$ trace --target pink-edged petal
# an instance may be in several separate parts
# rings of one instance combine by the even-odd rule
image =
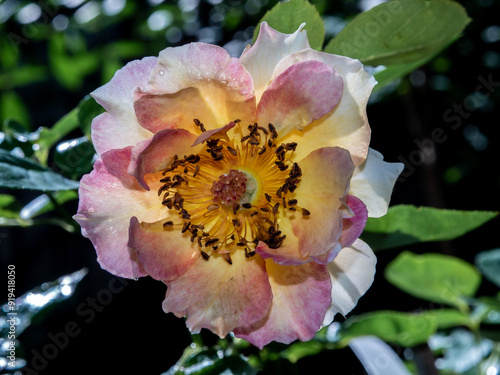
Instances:
[[[137,92],[134,107],[140,124],[147,129],[155,133],[160,130],[168,128],[181,128],[191,130],[196,128],[192,119],[199,119],[207,129],[213,129],[237,119],[248,121],[253,121],[255,116],[255,102],[252,77],[238,59],[230,57],[226,50],[217,46],[200,43],[192,43],[180,47],[168,48],[161,52],[158,59],[158,64],[153,68],[148,86],[142,91]]]
[[[181,276],[171,282],[167,282],[168,289],[163,306],[165,312],[171,312],[180,317],[187,316],[186,324],[192,333],[198,333],[203,328],[209,329],[222,338],[237,327],[252,325],[265,317],[269,310],[272,298],[271,289],[264,262],[259,256],[255,256],[250,259],[245,258],[244,251],[238,251],[231,255],[233,265],[229,265],[222,255],[213,254],[208,261],[200,258]]]
[[[359,61],[345,57],[316,51],[311,49],[307,49],[288,56],[281,60],[274,72],[274,78],[290,67],[300,62],[312,60],[320,61],[334,68],[337,73],[342,77],[344,85],[341,100],[332,111],[308,126],[303,131],[294,130],[283,138],[282,142],[296,142],[300,145],[295,152],[295,159],[299,160],[305,157],[313,150],[317,148],[338,146],[347,149],[350,153],[356,167],[366,160],[370,138],[370,129],[366,114],[366,104],[373,88],[376,83],[375,79],[363,69],[363,65]]]
[[[351,180],[350,193],[363,200],[368,210],[368,217],[380,217],[386,214],[395,182],[404,168],[404,164],[400,163],[388,163],[383,160],[382,154],[370,148],[368,154],[366,161],[361,165],[355,169]]]
[[[140,142],[133,148],[131,162],[128,169],[129,174],[135,177],[143,189],[150,190],[144,178],[146,174],[159,172],[167,167],[176,155],[182,158],[184,155],[195,154],[200,150],[200,147],[192,148],[191,146],[196,139],[195,135],[183,129],[167,129],[159,132],[150,139]]]
[[[270,27],[267,22],[263,22],[260,26],[259,36],[253,46],[245,50],[240,59],[243,64],[253,77],[256,98],[258,102],[271,81],[273,77],[274,70],[279,61],[291,53],[299,51],[309,47],[306,30],[303,29],[303,24],[294,34],[284,34],[277,31]]]
[[[267,317],[256,325],[249,327],[239,327],[234,332],[236,336],[245,339],[261,349],[272,341],[288,344],[297,339],[304,341],[310,340],[320,328],[327,310],[331,304],[331,280],[327,267],[313,262],[295,266],[288,266],[278,265],[267,259],[266,264],[273,295],[272,305]]]
[[[221,139],[229,140],[229,138],[226,133],[235,126],[235,122],[231,122],[226,125],[222,127],[216,129],[210,130],[204,132],[199,136],[196,139],[192,146],[196,146],[210,139]]]
[[[73,216],[81,226],[83,236],[91,240],[96,250],[102,268],[118,276],[129,278],[136,278],[145,275],[138,262],[135,252],[128,247],[128,239],[129,225],[131,217],[136,216],[142,220],[156,221],[165,215],[165,210],[162,206],[155,192],[146,192],[138,184],[134,178],[127,173],[127,167],[130,162],[131,154],[131,147],[119,150],[111,150],[103,154],[96,161],[92,172],[82,177],[79,190],[80,200],[77,215]]]
[[[92,97],[107,111],[107,114],[103,114],[94,119],[92,126],[92,140],[98,154],[101,154],[111,149],[118,149],[133,145],[140,141],[151,137],[151,133],[139,125],[136,118],[133,105],[134,97],[134,93],[137,88],[144,88],[147,84],[151,71],[157,62],[157,57],[147,57],[143,59],[130,62],[124,67],[116,72],[111,81],[91,93]]]
[[[295,129],[302,129],[331,111],[339,102],[342,95],[343,85],[343,80],[332,67],[319,61],[309,60],[292,65],[280,74],[275,77],[263,94],[257,108],[257,122],[263,124],[273,123],[281,136]]]
[[[332,148],[322,148],[314,151],[299,163],[302,173],[301,181],[294,193],[293,197],[297,199],[300,207],[308,210],[311,214],[307,216],[302,215],[301,211],[281,213],[278,220],[279,228],[287,237],[281,246],[276,249],[271,249],[264,243],[260,242],[256,248],[256,252],[266,259],[270,258],[280,264],[300,264],[311,260],[323,264],[331,263],[342,247],[340,242],[343,226],[343,219],[349,217],[349,209],[346,203],[349,181],[352,175],[354,168],[349,152],[338,147]],[[290,236],[290,225],[294,236]]]
[[[346,247],[351,246],[360,235],[363,231],[367,221],[368,216],[368,212],[363,202],[358,198],[352,195],[348,195],[346,204],[352,212],[354,214],[350,217],[343,219],[343,227],[342,234],[339,241],[342,247]]]
[[[146,272],[153,278],[167,282],[175,279],[186,272],[200,256],[199,248],[197,244],[193,244],[190,240],[191,233],[188,232],[182,233],[179,227],[170,227],[164,228],[165,220],[154,223],[139,222],[137,218],[133,217],[130,222],[129,241],[129,246],[136,251],[139,261],[143,266]]]
[[[357,239],[352,246],[342,249],[337,257],[328,266],[332,284],[332,303],[324,319],[323,325],[327,325],[331,323],[336,314],[340,313],[344,316],[352,310],[357,303],[360,297],[364,295],[373,282],[376,269],[376,258],[374,253],[366,243],[359,239]]]

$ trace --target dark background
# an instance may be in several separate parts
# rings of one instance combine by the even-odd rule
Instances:
[[[499,210],[500,173],[498,152],[500,145],[498,138],[500,82],[500,29],[498,18],[500,3],[491,0],[461,2],[472,19],[462,38],[425,66],[374,96],[367,110],[372,130],[372,147],[382,152],[386,161],[403,161],[408,165],[394,191],[392,204],[410,204],[462,210]],[[108,287],[115,277],[99,268],[91,241],[54,226],[38,226],[29,228],[0,227],[1,268],[14,263],[17,271],[16,288],[19,295],[43,283],[85,267],[90,271],[70,298],[40,313],[20,337],[28,366],[32,368],[33,354],[42,352],[50,340],[48,335],[63,332],[68,322],[76,322],[79,332],[54,359],[48,361],[42,374],[88,373],[159,374],[166,371],[175,363],[191,340],[183,320],[163,313],[161,306],[166,289],[164,285],[149,278],[128,281],[126,287],[106,301]],[[14,91],[22,102],[26,121],[33,131],[40,126],[49,127],[77,105],[84,96],[110,79],[113,71],[133,59],[156,54],[167,46],[202,40],[240,50],[251,39],[253,28],[274,1],[221,1],[179,2],[147,3],[128,1],[120,14],[109,16],[102,13],[92,21],[80,25],[76,20],[77,11],[90,2],[73,7],[68,3],[30,23],[34,30],[16,53],[16,65],[46,67],[46,71],[22,84],[9,85],[4,75],[0,85],[0,96]],[[427,302],[410,297],[388,283],[383,276],[383,269],[402,249],[378,252],[378,273],[372,287],[360,301],[352,314],[388,309],[407,311],[436,308]],[[101,56],[96,66],[89,68],[76,85],[64,83],[51,60],[50,40],[56,34],[83,41],[85,51],[98,52]],[[457,256],[472,263],[477,252],[498,247],[497,235],[499,223],[498,218],[454,241],[414,245],[405,248],[415,252],[436,252]],[[338,374],[364,374],[363,369],[348,348],[301,360],[287,372],[307,373],[312,366],[324,366]],[[338,31],[339,26],[362,9],[360,3],[353,1],[336,2],[314,1],[327,22],[327,40]],[[4,37],[10,33],[23,36],[26,31],[15,14],[26,3],[17,3],[16,11],[8,18],[4,0],[0,5],[1,55],[11,47]],[[157,10],[166,10],[172,14],[171,24],[160,31],[148,30],[147,19]],[[140,42],[127,56],[109,55],[112,42],[125,40]],[[432,152],[419,152],[418,141],[428,146],[433,129],[441,128],[446,140],[431,147]],[[499,83],[486,95],[474,95],[481,82],[480,78]],[[69,26],[62,32],[54,31],[54,19],[64,14]],[[26,204],[37,196],[36,192],[16,191],[19,201]],[[479,294],[494,292],[493,286],[484,280]],[[217,342],[215,336],[205,331],[202,338],[209,344]],[[76,213],[77,201],[64,205],[70,213]],[[76,59],[82,51],[75,47],[69,54]],[[81,313],[89,309],[96,313],[93,317]],[[74,132],[67,139],[81,137],[82,133]],[[0,119],[8,117],[4,107]],[[91,298],[102,301],[93,306]],[[276,369],[283,364],[275,362]]]

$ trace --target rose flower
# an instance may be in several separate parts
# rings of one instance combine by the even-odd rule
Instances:
[[[233,58],[221,47],[200,43],[165,49],[158,56],[131,62],[117,72],[110,82],[93,92],[93,97],[107,111],[94,119],[92,126],[92,140],[99,156],[92,172],[81,179],[79,208],[75,218],[81,226],[83,235],[93,242],[101,267],[118,276],[133,279],[148,275],[168,285],[163,310],[187,318],[186,325],[194,334],[205,327],[221,337],[231,332],[261,348],[272,341],[289,343],[297,339],[308,341],[323,325],[331,323],[336,313],[347,314],[373,282],[376,259],[369,246],[359,239],[368,217],[379,217],[386,213],[394,182],[402,169],[402,164],[384,162],[381,154],[369,148],[370,130],[366,115],[366,104],[375,82],[358,60],[311,50],[303,27],[292,34],[282,34],[263,23],[256,43],[245,50],[240,58]]]

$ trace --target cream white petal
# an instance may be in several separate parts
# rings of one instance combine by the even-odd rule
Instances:
[[[332,303],[325,316],[323,323],[324,326],[330,324],[337,313],[345,315],[351,311],[357,303],[358,299],[366,292],[373,282],[375,273],[376,259],[375,255],[368,245],[358,238],[351,247],[347,247],[341,250],[337,257],[328,265],[332,283]]]
[[[349,194],[356,196],[363,201],[367,208],[369,217],[380,217],[386,214],[395,182],[404,168],[404,164],[400,163],[388,163],[384,161],[381,153],[370,148],[368,154],[366,161],[355,169],[351,182]]]
[[[303,29],[303,24],[294,34],[283,34],[273,29],[264,21],[260,27],[259,35],[254,45],[244,51],[240,59],[245,68],[249,71],[253,78],[257,103],[260,101],[262,94],[269,85],[272,79],[275,68],[279,61],[289,54],[302,50],[309,47],[306,30]]]

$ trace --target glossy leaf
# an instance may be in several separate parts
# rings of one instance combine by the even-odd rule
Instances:
[[[424,312],[423,314],[425,314],[436,321],[437,327],[439,329],[445,329],[458,326],[471,326],[471,317],[467,314],[455,309],[442,308]]]
[[[497,216],[498,212],[484,211],[470,211],[446,210],[427,207],[417,207],[410,205],[398,205],[390,208],[387,214],[380,218],[369,218],[362,237],[375,250],[386,249],[408,245],[421,242],[450,240],[459,237],[472,230],[480,226]]]
[[[492,282],[500,288],[500,248],[499,248],[488,251],[485,251],[478,254],[475,259],[475,262],[481,272],[488,280]]]
[[[343,324],[339,333],[342,340],[348,340],[355,337],[366,336],[371,335],[376,336],[387,342],[407,347],[409,347],[423,343],[433,334],[436,332],[437,326],[436,320],[425,314],[414,314],[391,311],[378,311],[376,312],[363,314],[349,319]]]
[[[458,258],[439,254],[427,253],[429,254],[417,255],[406,251],[402,253],[385,268],[385,275],[386,279],[399,288],[415,297],[439,303],[450,304],[462,308],[465,304],[462,298],[474,296],[481,281],[481,277],[474,266]]]
[[[25,128],[29,128],[30,120],[28,114],[29,112],[26,107],[21,97],[14,91],[4,91],[0,93],[0,124],[9,119],[15,120],[22,124]]]
[[[396,0],[380,4],[366,12],[361,13],[336,36],[325,48],[325,52],[333,53],[360,59],[364,64],[376,66],[406,63],[425,58],[436,53],[458,37],[470,21],[463,7],[455,2],[445,0],[433,1],[411,0]]]
[[[292,0],[279,3],[266,13],[259,23],[266,21],[273,28],[281,32],[290,34],[295,32],[303,22],[305,26],[311,48],[321,50],[323,45],[325,32],[323,22],[320,15],[314,6],[306,0]],[[257,27],[254,33],[253,43],[255,42],[260,27]]]
[[[89,140],[91,139],[91,124],[93,119],[100,114],[104,112],[104,109],[88,94],[79,104],[78,118],[80,127]]]
[[[27,158],[20,158],[4,150],[0,150],[0,187],[48,191],[65,190],[77,189],[80,184],[76,181],[70,180],[35,163]]]
[[[81,177],[82,175],[91,171],[93,163],[92,163],[95,152],[94,147],[87,137],[81,137],[60,143],[56,148],[54,155],[53,168],[58,170],[62,174],[67,177],[74,179]]]
[[[19,210],[15,208],[16,204],[16,200],[14,196],[7,194],[0,194],[0,217],[5,218],[11,219],[20,217],[19,216]]]

